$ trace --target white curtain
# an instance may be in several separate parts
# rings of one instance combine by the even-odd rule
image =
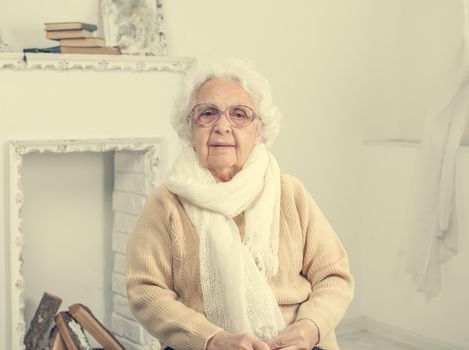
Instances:
[[[422,142],[421,163],[416,185],[417,193],[416,198],[418,202],[415,220],[415,229],[412,233],[408,263],[408,269],[416,285],[417,290],[425,294],[428,299],[438,295],[441,290],[441,264],[456,254],[457,250],[457,227],[455,201],[455,183],[456,157],[469,117],[469,0],[462,0],[465,18],[464,40],[455,60],[448,78],[448,84],[442,88],[426,120],[425,131]]]

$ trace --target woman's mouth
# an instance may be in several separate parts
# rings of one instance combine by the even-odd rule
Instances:
[[[213,143],[215,144],[210,144],[211,147],[236,147],[232,144],[224,143]]]

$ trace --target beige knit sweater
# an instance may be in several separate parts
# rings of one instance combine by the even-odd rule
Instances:
[[[178,350],[191,349],[205,349],[206,343],[220,328],[208,321],[204,315],[204,307],[199,274],[198,235],[177,196],[170,192],[164,187],[159,187],[149,197],[141,213],[134,231],[129,240],[127,254],[127,287],[131,311],[147,331],[165,344]],[[268,280],[288,325],[298,319],[309,319],[316,323],[320,332],[320,347],[329,350],[338,349],[334,329],[342,317],[353,296],[353,279],[349,270],[347,254],[325,217],[299,181],[293,177],[282,174],[279,250],[279,273]],[[244,220],[242,214],[235,219],[242,236],[244,235]]]

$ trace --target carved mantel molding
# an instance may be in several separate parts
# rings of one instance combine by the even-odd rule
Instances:
[[[164,72],[185,73],[196,60],[190,57],[149,56],[125,55],[93,55],[71,54],[37,53],[5,52],[0,52],[0,70],[62,70],[60,71],[75,70],[112,71],[151,72],[151,71]]]

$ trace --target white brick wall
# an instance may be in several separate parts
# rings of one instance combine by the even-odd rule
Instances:
[[[128,234],[121,233],[117,232],[114,232],[112,238],[112,248],[113,252],[123,254],[125,255],[126,251],[127,244],[128,238]]]
[[[143,345],[135,343],[134,343],[123,337],[117,336],[116,337],[126,350],[143,350],[145,349]]]
[[[134,318],[130,311],[129,306],[128,299],[125,297],[116,294],[113,298],[113,308],[114,312],[120,315],[132,320]]]
[[[117,254],[114,255],[114,270],[116,273],[120,273],[124,275],[125,275],[126,271],[126,259],[124,255],[115,253]]]
[[[141,195],[127,192],[114,191],[113,196],[113,209],[114,211],[133,215],[138,216],[145,202],[146,196]]]
[[[136,343],[144,344],[144,337],[143,328],[135,321],[127,319],[113,312],[112,317],[112,328],[115,333],[120,336],[128,339]]]
[[[114,163],[114,168],[116,172],[134,172],[143,174],[150,172],[150,164],[148,164],[148,159],[145,157],[143,152],[125,151],[121,151],[119,152],[115,152]]]
[[[131,215],[119,212],[115,212],[114,215],[114,231],[128,234],[132,232],[132,231],[135,226],[137,220],[137,216],[135,215]]]
[[[151,186],[150,181],[144,174],[132,173],[123,173],[117,172],[115,175],[114,184],[114,188],[119,191],[126,192],[134,193],[142,195],[146,195],[149,191]]]
[[[112,291],[125,297],[127,296],[126,285],[126,280],[125,275],[118,273],[113,272],[112,277]]]
[[[114,186],[113,199],[114,221],[112,240],[112,245],[114,264],[112,278],[113,301],[112,328],[118,339],[127,350],[159,350],[161,346],[157,340],[149,335],[136,321],[130,311],[127,297],[126,284],[126,264],[125,255],[128,238],[135,226],[139,214],[152,187],[152,179],[158,178],[157,174],[151,173],[151,166],[158,163],[144,152],[121,151],[115,152],[114,165]]]

